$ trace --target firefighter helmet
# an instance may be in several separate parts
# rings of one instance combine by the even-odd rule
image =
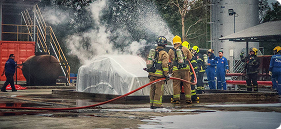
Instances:
[[[250,53],[252,50],[255,54],[256,55],[257,55],[258,49],[256,48],[250,48]]]
[[[173,44],[180,43],[181,44],[182,43],[181,39],[182,38],[176,35],[173,39]]]
[[[182,44],[182,46],[184,46],[188,48],[189,50],[190,48],[190,44],[186,41],[185,40]]]
[[[276,51],[277,54],[280,50],[281,52],[281,47],[280,46],[276,46],[273,50]]]
[[[199,50],[198,46],[193,46],[193,48],[192,49],[196,51],[198,54]]]
[[[156,42],[157,42],[157,45],[162,46],[168,45],[167,44],[167,39],[163,36],[159,36]]]

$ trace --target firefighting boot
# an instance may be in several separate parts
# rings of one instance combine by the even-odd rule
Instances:
[[[192,104],[192,101],[190,100],[186,100],[186,104]]]
[[[255,92],[258,92],[258,86],[253,86]]]
[[[174,100],[172,97],[171,99],[171,103],[174,104],[179,104],[181,102],[178,100]]]
[[[250,92],[252,91],[252,86],[247,86],[247,91],[251,91]]]

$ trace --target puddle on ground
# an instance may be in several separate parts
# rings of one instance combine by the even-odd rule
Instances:
[[[242,111],[217,111],[215,112],[210,112],[188,115],[182,115],[168,116],[160,117],[158,116],[154,118],[142,120],[143,122],[147,122],[147,124],[143,124],[139,125],[139,128],[147,129],[164,128],[176,128],[181,129],[186,128],[207,129],[207,128],[218,129],[226,129],[224,128],[231,129],[275,129],[279,127],[281,123],[281,113],[273,112],[264,112]]]
[[[205,107],[281,107],[281,103],[269,103],[267,104],[219,104],[209,105],[205,105]]]

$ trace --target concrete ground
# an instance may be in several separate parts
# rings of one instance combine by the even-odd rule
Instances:
[[[201,120],[193,120],[192,117],[197,117],[201,119],[202,124],[197,125],[193,125],[193,128],[206,128],[210,127],[215,128],[229,128],[262,128],[265,126],[269,128],[277,128],[281,123],[281,100],[275,102],[261,102],[248,104],[243,102],[214,102],[195,103],[188,105],[184,104],[174,105],[170,103],[163,103],[164,108],[156,109],[150,109],[149,103],[134,103],[126,104],[122,103],[116,104],[106,104],[94,108],[64,111],[31,110],[0,109],[0,128],[34,128],[38,129],[49,128],[131,128],[192,128],[185,121],[179,122],[184,119],[194,123]],[[97,104],[91,98],[82,99],[65,97],[65,95],[53,94],[52,90],[62,90],[60,86],[59,89],[33,89],[19,90],[16,92],[0,92],[0,107],[6,106],[23,107],[46,107],[50,108],[83,106]],[[243,124],[236,124],[229,126],[228,120],[221,119],[217,119],[213,116],[221,117],[232,116],[238,120],[242,118],[242,114],[248,114],[249,120],[252,116],[256,121],[247,121]],[[207,124],[210,119],[204,120],[204,118],[208,118],[208,116],[212,116],[212,119],[217,120],[213,123],[226,123],[221,125],[219,124],[213,127]],[[263,121],[267,120],[266,124],[258,125],[263,122],[257,121],[259,120]],[[251,113],[258,114],[258,116],[255,116]],[[235,115],[229,115],[229,113],[233,113]],[[268,116],[265,118],[262,116]],[[173,119],[168,119],[170,117]]]

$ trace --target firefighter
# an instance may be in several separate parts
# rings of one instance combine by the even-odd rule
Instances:
[[[186,47],[186,48],[190,49],[190,44],[186,41],[185,40],[182,44],[182,46]]]
[[[203,90],[205,90],[204,87],[203,78],[205,71],[205,67],[203,57],[203,55],[199,53],[199,49],[196,45],[196,48],[194,45],[193,49],[197,51],[197,72],[198,70],[197,79],[197,89],[196,93],[201,94],[202,94]]]
[[[226,72],[229,72],[229,68],[227,60],[223,55],[223,51],[221,50],[217,53],[219,53],[219,57],[216,57],[217,63],[216,76],[217,74],[217,86],[218,90],[221,90],[223,86],[223,90],[226,90],[226,86],[225,75]]]
[[[281,47],[276,46],[278,47],[274,48],[276,49],[276,53],[278,54],[272,56],[270,63],[269,70],[269,75],[272,75],[272,79],[273,78],[277,79],[278,83],[277,88],[276,86],[278,93],[279,97],[281,97]]]
[[[216,64],[215,57],[212,49],[209,49],[208,52],[208,65],[206,71],[208,82],[210,90],[211,89],[216,89],[215,86],[215,78]]]
[[[250,54],[246,57],[243,56],[243,53],[241,53],[240,57],[242,62],[245,62],[246,63],[245,68],[246,74],[247,90],[248,91],[252,91],[252,86],[254,89],[254,91],[258,91],[258,85],[257,81],[258,75],[257,77],[258,72],[258,68],[260,64],[259,59],[257,57],[257,50],[258,52],[257,48],[250,48]]]
[[[193,46],[191,50],[192,56],[192,57],[191,61],[190,61],[193,67],[196,74],[197,75],[198,75],[198,71],[197,60],[197,53],[199,50],[198,46]],[[191,97],[192,101],[199,101],[199,97],[197,97],[196,91],[197,93],[195,85],[191,85]],[[192,71],[193,70],[190,70],[191,78],[191,82],[194,82],[195,77]]]
[[[156,49],[151,49],[148,56],[147,63],[147,72],[149,72],[149,76],[148,76],[151,82],[152,81],[165,77],[167,78],[165,79],[169,79],[168,69],[169,57],[168,53],[164,50],[165,46],[166,44],[167,46],[167,40],[164,36],[160,36],[156,41],[157,42],[157,46]],[[150,108],[153,109],[160,108],[162,105],[162,98],[164,81],[160,81],[162,82],[155,83],[151,85],[150,94]]]
[[[272,89],[275,91],[277,91],[277,85],[278,85],[276,81],[276,80],[277,79],[272,77],[272,85],[273,83]],[[281,49],[281,47],[279,46],[277,46],[273,49],[273,53],[274,55],[278,54],[277,50]],[[271,75],[270,74],[270,76],[271,76]]]
[[[180,78],[185,80],[190,81],[190,71],[189,73],[190,68],[188,64],[188,59],[189,61],[192,57],[192,55],[188,48],[182,46],[181,43],[181,39],[178,35],[173,38],[173,42],[174,48],[169,50],[169,57],[172,62],[173,70],[173,76],[177,78]],[[173,94],[173,98],[171,98],[171,103],[178,104],[180,101],[181,85],[181,81],[177,80],[173,80],[173,89],[174,93]],[[189,83],[183,82],[183,86],[185,95],[186,102],[187,104],[191,104],[192,103],[191,96],[191,88]]]

